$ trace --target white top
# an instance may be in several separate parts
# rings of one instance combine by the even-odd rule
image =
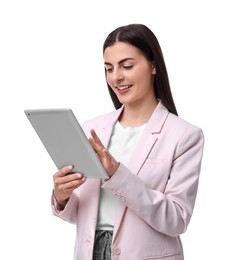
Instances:
[[[127,127],[125,128],[117,121],[113,129],[112,135],[108,149],[115,159],[125,165],[127,165],[129,161],[131,155],[138,141],[141,134],[145,128],[146,124],[136,127]],[[100,195],[99,213],[98,216],[96,230],[113,230],[114,226],[114,222],[115,214],[117,206],[117,198],[111,193],[107,190],[101,188]],[[103,179],[102,181],[101,185],[103,183]]]

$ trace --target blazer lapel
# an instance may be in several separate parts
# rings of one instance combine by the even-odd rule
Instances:
[[[169,111],[163,106],[161,102],[159,102],[149,121],[148,122],[146,127],[134,151],[128,164],[128,168],[135,174],[138,174],[141,168],[148,156],[148,155],[156,143],[157,140],[167,117],[169,113]]]
[[[109,118],[106,118],[104,123],[103,121],[103,126],[101,128],[101,132],[99,133],[99,137],[103,145],[107,148],[112,134],[113,128],[121,113],[123,109],[123,105],[120,109],[114,111],[113,113],[109,114]]]

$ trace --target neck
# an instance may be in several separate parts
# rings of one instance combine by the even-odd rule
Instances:
[[[135,104],[125,104],[121,115],[119,119],[119,121],[123,127],[133,127],[142,125],[147,123],[148,122],[158,103],[158,102],[156,99],[152,102],[144,103],[143,105],[139,106],[138,106]]]

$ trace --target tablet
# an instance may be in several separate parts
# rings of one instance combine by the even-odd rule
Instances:
[[[54,109],[26,109],[24,112],[40,139],[58,169],[71,165],[74,167],[71,173],[78,172],[83,173],[88,178],[94,178],[98,179],[105,178],[109,178],[101,163],[96,153],[92,147],[88,139],[73,112],[71,108],[56,108]]]

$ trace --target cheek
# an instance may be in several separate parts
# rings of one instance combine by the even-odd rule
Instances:
[[[113,82],[111,75],[112,74],[107,74],[106,77],[107,82],[112,88]]]
[[[106,79],[108,84],[113,91],[114,92],[116,93],[116,89],[115,89],[113,81],[111,76],[107,76]]]
[[[148,79],[149,79],[151,75],[149,74],[148,69],[144,68],[139,68],[133,72],[130,76],[131,79],[136,82],[140,82],[138,83],[148,81]]]
[[[113,80],[111,75],[106,78],[107,80],[108,85],[109,85],[113,92],[115,92],[116,95],[117,93],[117,91],[114,85],[114,80]]]
[[[137,82],[142,85],[145,86],[151,87],[149,86],[153,85],[154,75],[148,73],[148,71],[144,71],[146,72],[137,75]]]

